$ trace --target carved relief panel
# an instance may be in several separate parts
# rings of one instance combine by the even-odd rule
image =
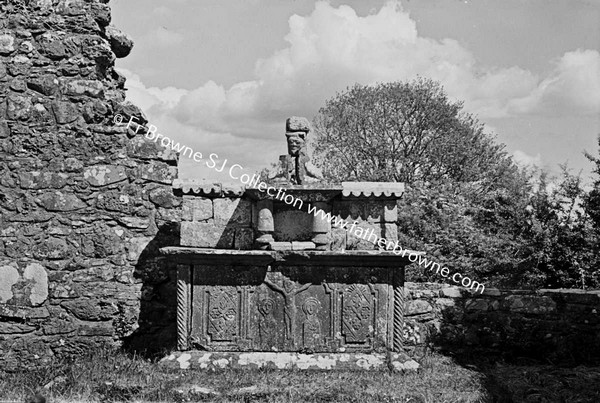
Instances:
[[[274,267],[226,267],[212,268],[196,265],[193,269],[190,338],[192,347],[216,351],[300,351],[309,352],[370,351],[383,349],[390,341],[391,333],[390,322],[393,314],[390,269],[378,268]]]

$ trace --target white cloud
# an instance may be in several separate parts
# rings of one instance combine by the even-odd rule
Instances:
[[[600,53],[595,50],[578,50],[565,53],[558,61],[554,69],[549,76],[542,80],[532,92],[526,96],[512,101],[509,106],[516,113],[532,113],[562,115],[591,115],[600,113]]]
[[[159,121],[179,140],[222,153],[226,152],[239,163],[257,168],[277,159],[277,154],[285,152],[283,129],[285,117],[292,115],[313,116],[329,97],[357,82],[364,84],[412,79],[419,75],[432,78],[441,82],[451,97],[465,101],[465,108],[483,119],[528,114],[592,114],[600,112],[600,56],[597,51],[581,50],[565,53],[556,63],[548,74],[542,77],[520,67],[494,68],[479,65],[471,52],[453,39],[435,40],[419,36],[415,23],[397,2],[391,1],[374,13],[361,17],[349,6],[332,7],[328,2],[317,2],[310,16],[290,16],[286,47],[256,62],[253,80],[235,84],[228,88],[211,80],[194,90],[146,88],[136,75],[128,74],[129,98],[147,112],[151,121]],[[184,38],[179,34],[160,28],[153,33],[157,42],[166,45],[178,43]],[[514,157],[533,164],[540,163],[539,158],[517,151]],[[260,153],[247,152],[260,149]]]

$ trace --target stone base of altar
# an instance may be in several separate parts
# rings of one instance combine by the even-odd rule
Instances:
[[[388,354],[374,353],[320,353],[308,354],[289,352],[211,352],[190,350],[175,352],[162,359],[161,364],[169,367],[181,369],[204,369],[209,370],[229,368],[236,369],[253,369],[266,368],[273,369],[328,370],[387,370],[407,372],[419,369],[419,364],[404,353],[392,353]]]

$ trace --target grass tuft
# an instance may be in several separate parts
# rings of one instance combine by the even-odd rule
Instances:
[[[201,401],[222,402],[399,402],[405,403],[456,402],[562,401],[577,402],[600,401],[600,369],[579,367],[571,369],[537,365],[522,366],[499,364],[482,369],[472,366],[464,367],[457,364],[452,358],[437,354],[425,357],[418,373],[400,374],[383,371],[307,371],[296,370],[282,371],[269,369],[255,370],[221,370],[211,371],[170,369],[138,356],[129,356],[121,352],[99,350],[71,360],[54,360],[50,365],[11,373],[0,373],[0,400],[26,401],[39,392],[51,402],[193,402]]]

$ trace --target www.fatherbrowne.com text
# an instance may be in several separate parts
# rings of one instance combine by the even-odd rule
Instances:
[[[445,278],[450,278],[454,283],[459,284],[466,288],[483,293],[485,289],[485,285],[464,276],[457,272],[452,274],[449,268],[426,258],[422,252],[408,250],[399,245],[398,241],[388,241],[374,233],[374,229],[366,230],[358,225],[358,221],[349,222],[315,207],[308,202],[306,208],[310,214],[319,219],[331,222],[332,226],[344,229],[356,237],[372,243],[378,246],[380,250],[387,250],[404,257],[430,271],[440,275]],[[168,148],[190,158],[199,163],[204,161],[207,167],[220,173],[224,171],[228,165],[228,160],[221,161],[216,153],[210,153],[205,161],[202,153],[158,133],[158,128],[151,124],[144,126],[137,123],[132,115],[127,123],[127,129],[132,131],[137,135],[141,129],[145,129],[144,137],[156,143],[160,140],[162,147]],[[244,168],[238,164],[233,164],[229,167],[228,174],[233,180],[238,181],[250,188],[255,188],[262,192],[266,192],[269,196],[302,210],[304,206],[304,201],[284,192],[288,189],[269,185],[262,181],[256,173],[250,174],[244,172]],[[122,115],[116,114],[113,120],[116,124],[121,124],[125,121]]]

